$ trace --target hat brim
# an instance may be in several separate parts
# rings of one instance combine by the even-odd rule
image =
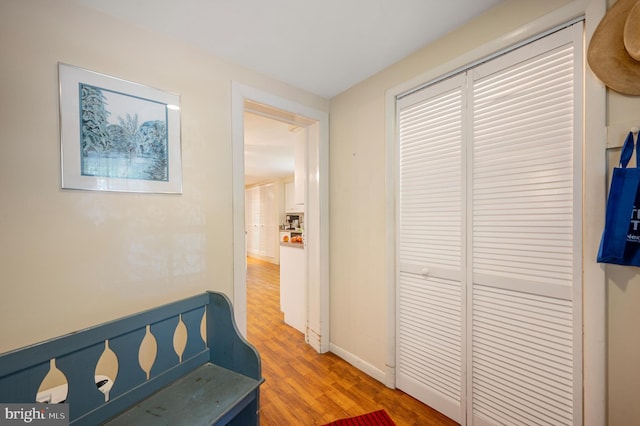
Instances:
[[[607,12],[593,34],[587,53],[587,58],[589,65],[598,78],[602,80],[605,85],[618,92],[629,95],[640,95],[640,63],[632,58],[625,49],[624,42],[624,29],[626,20],[630,11],[636,3],[636,0],[618,0]]]

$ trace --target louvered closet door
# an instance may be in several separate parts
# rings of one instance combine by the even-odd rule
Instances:
[[[398,100],[398,241],[396,386],[464,425],[578,425],[582,423],[581,257],[582,153],[582,23],[578,23],[432,86]]]
[[[471,365],[469,417],[473,418],[473,424],[562,425],[581,424],[580,338],[581,270],[581,148],[581,72],[581,23],[564,30],[474,69],[472,94],[473,132],[471,168],[471,214],[468,222],[472,230],[470,250],[472,282],[470,288]]]
[[[399,102],[399,210],[397,328],[396,374],[398,387],[459,422],[462,416],[462,360],[463,270],[463,212],[462,111],[464,95],[462,89],[465,76],[457,76]]]

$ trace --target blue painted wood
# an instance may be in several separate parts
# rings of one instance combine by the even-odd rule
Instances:
[[[74,425],[95,425],[113,417],[165,387],[174,386],[181,377],[210,362],[253,379],[256,388],[249,394],[238,398],[224,409],[227,421],[234,417],[232,424],[248,425],[257,423],[257,412],[259,405],[259,387],[262,382],[260,359],[257,352],[237,331],[229,299],[223,294],[209,292],[151,309],[113,321],[0,355],[0,402],[34,402],[39,386],[49,370],[50,360],[55,358],[57,367],[67,378],[69,387],[70,423]],[[118,372],[107,402],[95,385],[95,368],[107,341],[118,359]],[[158,344],[158,353],[149,381],[138,362],[138,352],[148,324]],[[173,336],[181,314],[187,331],[187,342],[181,363],[173,345]],[[207,329],[206,343],[200,336],[200,324],[204,313]],[[182,401],[175,401],[171,409],[178,409]],[[210,406],[213,401],[203,400],[203,406]]]
[[[146,381],[140,386],[114,399],[110,400],[108,404],[103,405],[99,410],[89,413],[83,417],[72,420],[70,424],[77,426],[95,426],[115,417],[127,409],[135,405],[161,389],[168,387],[176,380],[208,362],[209,355],[209,351],[207,350],[200,355],[178,365],[172,369],[150,380]],[[175,401],[177,405],[181,401]],[[139,426],[148,426],[144,424]]]
[[[32,366],[30,368],[17,371],[2,378],[0,382],[0,402],[10,403],[35,402],[37,393],[40,386],[47,374],[50,368],[50,362],[46,361]],[[2,361],[0,358],[0,365]]]
[[[233,315],[231,303],[227,296],[221,293],[209,292],[210,301],[207,314],[207,342],[215,342],[211,348],[211,362],[213,363],[256,379],[261,379],[261,361],[257,350],[247,341],[241,335],[237,329]]]
[[[206,347],[206,343],[202,338],[200,330],[201,323],[206,309],[202,307],[183,313],[182,316],[182,320],[187,330],[187,342],[182,356],[184,360],[188,359],[200,352]]]
[[[104,350],[104,343],[99,344],[95,344],[81,350],[56,358],[56,367],[65,375],[68,385],[67,401],[69,404],[71,418],[78,417],[96,408],[104,403],[104,394],[97,389],[95,382],[95,371],[97,363]]]
[[[260,383],[255,380],[223,368],[208,363],[200,367],[181,378],[169,387],[165,388],[105,424],[110,426],[149,425],[188,426],[210,424],[225,424],[243,410],[256,396],[255,391]]]
[[[112,399],[142,384],[146,379],[146,374],[140,365],[138,354],[139,349],[146,332],[146,326],[132,331],[109,340],[109,346],[116,356],[118,361],[118,366],[117,377],[112,378],[113,384],[109,396]]]
[[[135,314],[94,327],[75,332],[30,346],[5,353],[1,355],[0,370],[0,378],[18,370],[48,361],[61,355],[66,354],[129,332],[133,329],[141,328],[170,316],[191,310],[209,303],[209,296],[205,293]]]
[[[216,425],[240,426],[251,425],[256,421],[256,415],[253,413],[259,413],[260,405],[259,389],[257,389],[255,393],[255,398],[247,402],[247,404],[237,413],[237,409],[240,405],[227,415],[229,416],[220,420]]]
[[[247,411],[246,409],[249,405],[254,403],[257,399],[257,390],[249,394],[248,394],[241,399],[234,405],[222,416],[213,423],[215,425],[226,425],[231,423],[234,419],[239,418],[239,415],[244,412],[251,414],[251,411]],[[253,424],[249,421],[244,420],[238,423],[240,425]],[[253,419],[250,415],[248,419]],[[257,412],[257,408],[256,410],[252,412]]]
[[[150,325],[150,331],[156,339],[157,345],[157,351],[156,358],[151,368],[150,375],[152,378],[173,367],[179,363],[179,357],[175,350],[173,342],[175,333],[180,317],[176,315]]]

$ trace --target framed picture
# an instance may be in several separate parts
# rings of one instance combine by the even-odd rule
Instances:
[[[146,86],[60,63],[59,68],[62,170],[62,189],[69,189],[161,193],[182,193],[182,179],[180,127],[180,99],[178,95],[168,93]]]

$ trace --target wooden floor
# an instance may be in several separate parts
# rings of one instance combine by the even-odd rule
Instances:
[[[261,388],[261,410],[260,417],[262,426],[309,426],[322,425],[337,419],[359,415],[384,408],[397,425],[444,426],[457,425],[453,421],[402,392],[390,389],[331,353],[319,354],[304,342],[303,334],[285,324],[279,306],[279,266],[248,258],[247,284],[248,340],[257,347],[262,359],[262,369],[266,382]]]

